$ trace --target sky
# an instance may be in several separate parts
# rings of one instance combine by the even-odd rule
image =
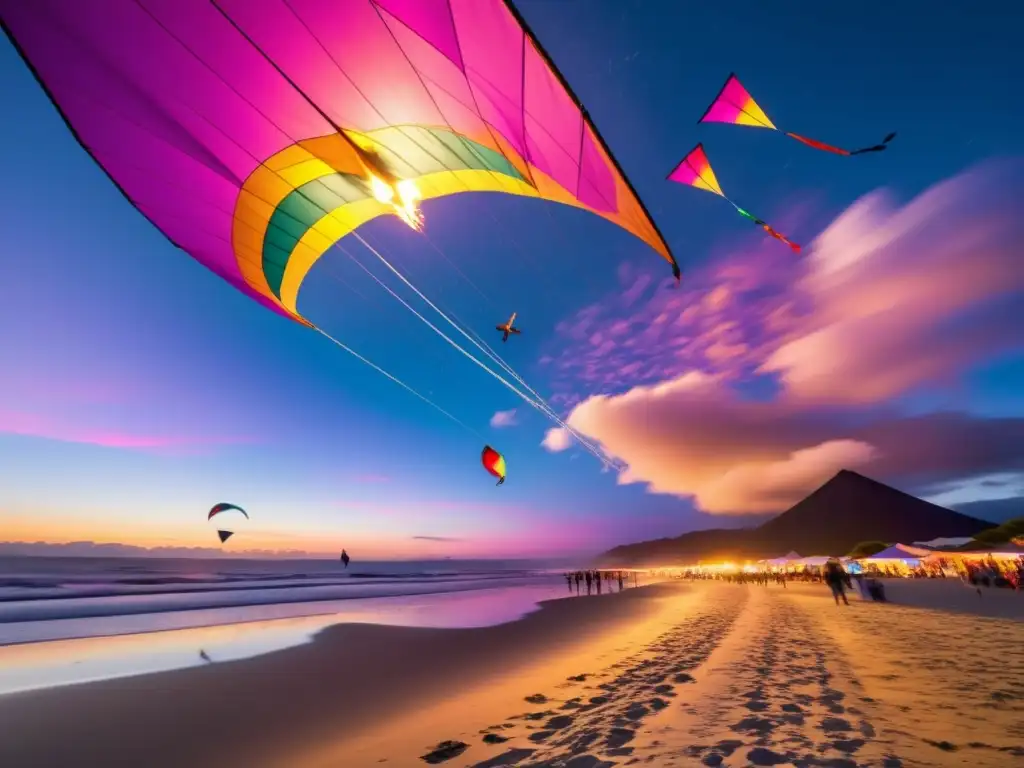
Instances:
[[[209,548],[216,537],[204,514],[218,500],[242,505],[252,517],[225,549],[335,554],[342,546],[364,558],[497,557],[583,553],[700,528],[746,525],[789,506],[844,467],[931,499],[995,521],[1024,511],[1024,252],[1022,161],[1015,33],[1024,12],[1007,3],[864,3],[852,14],[841,5],[690,4],[610,0],[520,0],[517,5],[585,105],[679,258],[685,279],[670,291],[664,262],[640,240],[589,213],[512,196],[460,195],[424,204],[430,245],[392,216],[373,221],[362,230],[428,297],[483,335],[514,311],[524,334],[501,346],[501,354],[574,430],[603,447],[618,468],[606,468],[572,438],[436,336],[337,250],[317,264],[299,295],[303,314],[456,417],[458,425],[316,334],[259,306],[176,249],[127,202],[74,140],[7,40],[0,43],[0,263],[8,285],[0,319],[0,542],[119,543],[140,547]],[[733,70],[778,126],[840,145],[870,145],[892,130],[900,134],[885,153],[846,158],[815,151],[773,132],[696,121]],[[727,195],[806,246],[800,258],[756,230],[713,195],[664,181],[667,171],[700,140]],[[499,488],[479,464],[483,441],[505,454],[509,479]]]

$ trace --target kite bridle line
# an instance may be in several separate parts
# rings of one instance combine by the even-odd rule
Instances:
[[[353,349],[331,335],[315,324],[310,323],[310,327],[341,349],[359,360],[432,407],[458,425],[482,441],[487,440],[481,434],[441,407],[402,381],[360,354]]]
[[[611,463],[596,446],[592,444],[560,418],[557,414],[513,369],[491,350],[482,345],[456,323],[452,320],[357,232],[351,234],[364,245],[368,250],[451,326],[511,375],[524,387],[536,396],[536,400],[525,394],[490,369],[444,334],[386,286],[370,273],[387,291],[461,352],[497,379],[526,402],[568,432],[605,465]]]
[[[289,84],[336,132],[344,135],[344,130],[338,125],[276,64],[238,25],[218,4],[216,0],[211,0],[211,4],[231,25]],[[525,401],[550,418],[573,435],[594,455],[607,467],[612,463],[598,452],[595,447],[580,437],[578,433],[562,421],[546,403],[542,406],[537,402],[522,393],[515,387],[478,360],[456,343],[449,340],[459,351],[500,381],[507,387],[521,396]],[[199,63],[221,81],[228,88],[278,130],[294,142],[298,141],[230,84],[189,46],[170,30],[145,7],[139,0],[135,0],[139,7],[173,39]],[[407,280],[378,252],[369,245],[357,231],[351,233],[392,271],[450,324],[475,344],[476,342],[457,325],[450,320],[442,311],[421,292]],[[316,329],[337,345],[355,356],[414,394],[451,418],[458,421],[452,416],[407,385],[378,366],[327,334],[321,329]],[[209,124],[233,144],[259,164],[286,183],[287,181],[280,172],[268,166],[220,128]],[[325,216],[330,216],[334,218],[340,223],[345,224],[338,216],[336,211],[328,211],[300,190],[296,189],[300,196],[314,208],[323,212]],[[522,381],[521,377],[511,371],[510,367],[499,359],[499,364],[518,380]],[[440,165],[450,171],[439,159],[434,158]],[[338,70],[348,79],[347,75],[339,65]],[[620,175],[624,175],[613,158],[613,162],[619,170]],[[194,113],[199,117],[205,119],[200,113]],[[185,107],[194,112],[186,103]],[[307,324],[312,326],[313,324],[303,320]],[[237,252],[235,257],[242,257]],[[263,200],[264,203],[270,204],[269,201]],[[482,351],[487,351],[480,347]]]
[[[524,46],[527,39],[530,40],[580,111],[581,125],[581,137],[585,126],[589,126],[592,132],[627,186],[660,240],[665,243],[664,238],[650,214],[600,134],[589,118],[589,114],[562,75],[515,7],[506,2],[506,7],[521,26],[524,37]],[[403,276],[380,254],[366,242],[358,232],[352,231],[353,235],[429,305],[451,325],[526,387],[539,399],[543,406],[538,408],[539,403],[523,395],[516,388],[510,387],[529,403],[568,431],[607,466],[607,460],[596,449],[559,418],[546,402],[531,388],[526,385],[524,380],[493,352],[485,349],[453,322],[432,302]],[[215,8],[233,27],[328,124],[349,143],[353,143],[343,128],[332,119],[243,29],[221,8],[216,0],[210,0]],[[288,2],[284,0],[284,4],[317,43],[320,48],[331,60],[341,75],[345,77],[349,82],[378,115],[387,122],[384,115],[377,109],[305,22]],[[453,134],[457,136],[466,148],[482,160],[479,155],[450,124],[417,68],[413,64],[386,23],[384,23],[396,46],[408,63],[439,114]],[[451,171],[442,161],[409,136],[403,126],[399,126],[400,131],[416,145],[423,150],[445,169]],[[680,275],[679,268],[675,258],[669,255],[674,275],[678,282]],[[510,162],[500,144],[495,139],[489,125],[488,131],[502,155]],[[480,113],[475,94],[470,87],[471,94],[478,113]],[[371,4],[380,19],[384,21],[375,5]],[[498,379],[509,387],[509,383],[499,376]],[[494,176],[496,175],[483,163],[484,167]],[[531,184],[536,190],[536,184],[531,177]],[[475,362],[480,363],[471,355],[467,356]],[[464,355],[466,351],[455,345]],[[582,170],[582,155],[579,162]],[[467,191],[473,191],[465,184]],[[486,371],[494,373],[483,366]]]
[[[376,276],[342,246],[336,243],[335,247],[347,256],[389,294],[454,348],[509,389],[532,407],[555,422],[560,427],[572,434],[588,451],[606,465],[611,463],[608,458],[601,454],[599,449],[580,436],[575,430],[560,419],[545,402],[536,400],[525,393],[491,369],[438,328]],[[453,321],[428,298],[389,263],[387,259],[368,243],[357,233],[352,234],[405,284],[457,331],[486,353],[486,349],[482,346]],[[503,361],[495,357],[495,361],[504,365]],[[515,374],[517,381],[522,384],[522,379]],[[529,386],[524,384],[524,388],[534,391]],[[506,365],[505,370],[511,370]]]

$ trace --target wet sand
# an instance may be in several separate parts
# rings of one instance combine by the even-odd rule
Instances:
[[[1024,763],[1024,622],[971,615],[970,608],[1008,616],[1024,616],[1024,595],[990,591],[981,598],[954,582],[900,583],[890,588],[891,597],[920,605],[952,604],[959,613],[852,599],[850,607],[836,607],[824,586],[745,586],[710,583],[660,585],[587,599],[554,601],[521,621],[482,630],[427,630],[352,625],[327,629],[313,644],[252,659],[126,679],[0,697],[0,765],[377,766],[565,766],[573,768],[619,765],[690,766],[1007,766]]]

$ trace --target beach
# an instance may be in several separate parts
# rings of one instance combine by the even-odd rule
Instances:
[[[906,604],[874,604],[851,596],[851,606],[836,606],[824,586],[808,584],[758,586],[703,582],[668,582],[601,596],[552,600],[520,620],[484,628],[440,629],[348,624],[326,627],[309,643],[254,657],[164,672],[0,696],[0,765],[295,766],[570,766],[649,765],[1008,766],[1024,761],[1024,601],[1020,594],[990,591],[980,597],[955,581],[894,583],[889,596]],[[954,604],[957,612],[935,610],[946,601]]]

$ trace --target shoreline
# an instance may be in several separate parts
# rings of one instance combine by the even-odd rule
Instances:
[[[568,648],[593,645],[592,636],[608,637],[651,612],[649,603],[679,589],[651,586],[584,599],[560,598],[542,602],[537,610],[513,622],[474,629],[433,629],[365,624],[339,624],[320,631],[311,643],[236,661],[0,696],[0,764],[21,765],[95,764],[100,765],[285,765],[310,744],[331,743],[340,738],[355,738],[386,719],[403,715],[443,693],[478,686],[543,658],[553,645]]]
[[[822,585],[761,586],[706,582],[667,582],[585,599],[555,598],[515,622],[475,629],[431,629],[346,623],[322,630],[312,643],[242,660],[0,697],[0,765],[210,766],[245,765],[259,768],[416,767],[432,762],[454,768],[646,765],[662,766],[776,764],[1003,768],[1024,754],[1024,622],[941,609],[947,602],[962,603],[957,584],[906,584],[914,599],[904,604],[852,600],[849,606],[836,605]],[[430,757],[445,742],[450,754]]]

